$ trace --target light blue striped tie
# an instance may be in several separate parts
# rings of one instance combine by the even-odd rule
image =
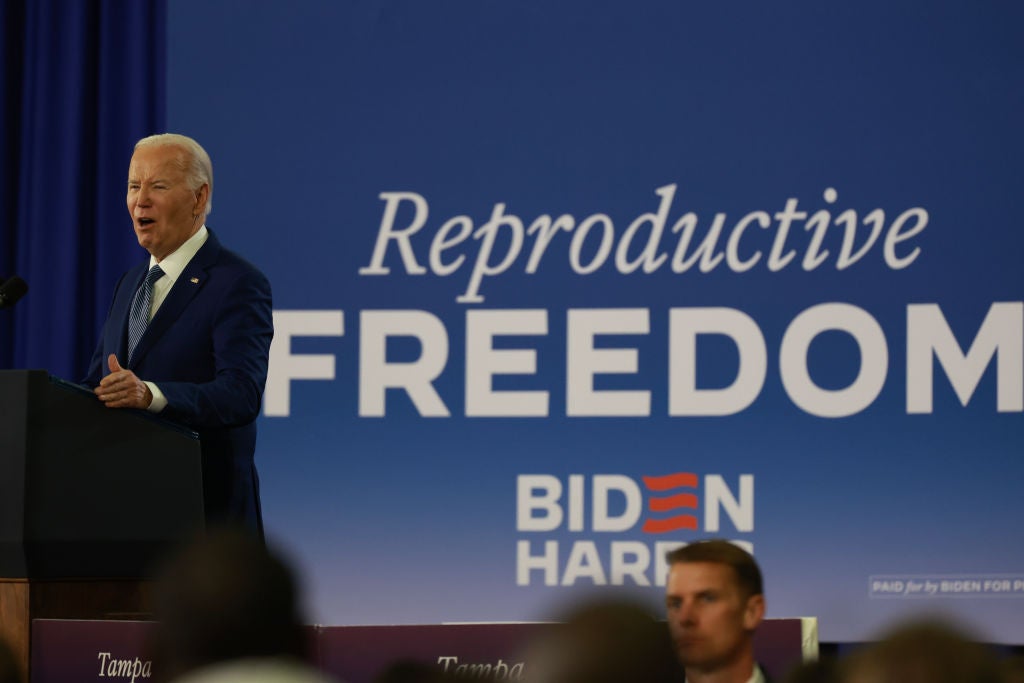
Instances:
[[[135,294],[131,308],[128,329],[128,363],[130,364],[135,349],[149,322],[149,316],[152,300],[154,283],[165,274],[158,265],[154,265],[149,271],[144,281]]]

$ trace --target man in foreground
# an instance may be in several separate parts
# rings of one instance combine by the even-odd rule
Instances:
[[[753,650],[753,634],[764,617],[765,605],[761,572],[753,557],[737,546],[723,540],[709,540],[692,543],[669,552],[666,557],[669,568],[666,590],[667,619],[676,652],[685,669],[687,683],[766,683],[765,675],[755,661]]]

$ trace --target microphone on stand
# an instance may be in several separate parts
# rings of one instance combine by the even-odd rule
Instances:
[[[6,280],[0,279],[0,309],[11,307],[27,293],[28,289],[27,283],[21,278],[17,276],[13,276]]]

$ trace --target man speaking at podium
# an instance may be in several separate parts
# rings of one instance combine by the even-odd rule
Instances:
[[[208,155],[196,141],[182,135],[164,134],[144,138],[137,143],[128,170],[127,205],[139,244],[150,254],[150,260],[124,273],[115,288],[112,302],[85,383],[107,407],[143,409],[199,432],[202,452],[204,501],[207,523],[239,524],[262,536],[258,478],[254,463],[256,424],[267,374],[269,348],[273,334],[271,292],[267,279],[258,269],[224,247],[204,223],[211,209],[212,166]]]

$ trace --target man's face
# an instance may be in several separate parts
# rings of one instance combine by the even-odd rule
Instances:
[[[200,227],[208,190],[205,184],[195,192],[189,187],[182,164],[188,155],[176,146],[148,146],[137,149],[131,159],[128,176],[127,205],[139,244],[159,261],[178,249]]]
[[[763,596],[757,594],[744,599],[734,570],[729,565],[707,562],[674,563],[670,569],[666,590],[667,621],[678,656],[685,667],[710,672],[727,666],[750,653],[753,632],[762,619],[764,611]]]

